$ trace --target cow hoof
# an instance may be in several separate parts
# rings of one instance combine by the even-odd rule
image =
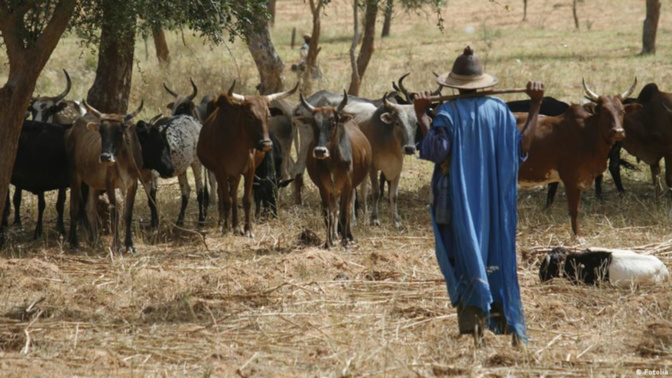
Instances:
[[[246,237],[253,239],[254,237],[254,235],[252,231],[248,229],[249,230],[245,230],[243,234]]]
[[[402,226],[401,222],[397,220],[395,220],[394,223],[395,228],[400,229]]]
[[[371,225],[374,226],[380,226],[381,224],[379,220],[380,219],[372,219],[371,221]]]
[[[136,254],[137,252],[136,248],[133,246],[128,246],[126,249],[126,254]]]

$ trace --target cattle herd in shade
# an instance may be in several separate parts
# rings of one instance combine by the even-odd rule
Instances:
[[[197,85],[191,80],[192,94],[179,94],[164,83],[165,90],[171,97],[169,117],[159,115],[148,121],[132,122],[142,108],[142,103],[130,114],[106,114],[84,102],[65,100],[71,87],[70,76],[65,71],[66,89],[58,96],[33,98],[24,122],[11,182],[14,186],[14,225],[21,225],[20,209],[22,190],[38,195],[38,217],[34,233],[35,239],[41,235],[46,191],[57,190],[57,231],[64,236],[66,231],[63,218],[66,189],[70,188],[70,228],[68,239],[73,248],[78,245],[77,224],[82,222],[91,241],[97,240],[99,224],[96,204],[101,194],[108,193],[114,250],[133,251],[132,227],[133,203],[139,183],[146,189],[151,216],[150,228],[158,228],[157,191],[159,178],[178,177],[181,194],[181,206],[175,225],[183,227],[191,190],[186,171],[191,168],[195,180],[199,227],[204,224],[210,204],[217,204],[220,228],[252,237],[251,206],[254,198],[257,218],[262,207],[270,216],[277,216],[278,190],[292,182],[295,202],[301,205],[304,170],[319,189],[326,231],[326,247],[333,246],[339,237],[344,246],[354,240],[352,227],[356,197],[368,214],[367,195],[369,181],[373,192],[370,222],[380,226],[379,203],[388,182],[394,225],[400,227],[402,220],[398,208],[397,199],[405,155],[414,155],[420,138],[412,102],[415,95],[403,86],[407,73],[392,85],[393,91],[373,100],[322,90],[305,97],[303,93],[297,106],[287,100],[297,89],[269,95],[243,95],[235,93],[235,81],[227,91],[205,97],[196,105]],[[558,182],[562,181],[566,189],[572,232],[579,234],[578,213],[581,193],[595,181],[597,195],[601,194],[601,176],[608,166],[619,191],[623,191],[619,172],[620,166],[633,166],[619,157],[621,148],[650,165],[656,195],[660,194],[659,161],[672,162],[672,94],[660,91],[655,83],[647,84],[636,99],[629,99],[637,84],[636,78],[631,87],[618,95],[596,94],[583,82],[587,103],[570,105],[549,97],[543,99],[538,125],[529,155],[520,169],[519,184],[522,188],[550,184],[547,206],[551,205]],[[508,102],[520,126],[526,121],[529,100]],[[125,242],[121,243],[118,229],[117,188],[124,197]],[[239,229],[238,206],[238,188],[241,175],[244,179],[243,195],[244,223]],[[8,194],[0,235],[0,244],[4,241],[9,222],[10,198]],[[672,188],[672,166],[665,174],[667,186]]]

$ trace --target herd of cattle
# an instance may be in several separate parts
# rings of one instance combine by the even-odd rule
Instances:
[[[388,182],[395,227],[401,224],[397,203],[397,198],[404,157],[415,154],[420,137],[412,102],[414,95],[403,86],[404,74],[381,99],[369,99],[323,91],[305,97],[301,93],[299,105],[294,106],[287,100],[298,88],[270,95],[242,95],[234,93],[235,81],[228,91],[203,97],[200,103],[195,103],[198,88],[192,80],[192,94],[182,95],[163,85],[174,101],[167,105],[172,112],[170,117],[157,116],[148,122],[133,122],[143,105],[127,115],[102,113],[85,102],[64,100],[72,86],[70,76],[65,72],[67,88],[58,96],[33,98],[23,126],[11,181],[14,186],[14,224],[21,224],[20,209],[22,189],[38,195],[38,217],[34,236],[41,236],[45,191],[57,190],[58,232],[65,236],[63,216],[66,189],[70,188],[70,230],[68,239],[73,247],[78,246],[77,225],[81,220],[93,241],[98,231],[97,203],[101,194],[108,193],[114,250],[122,250],[119,234],[116,189],[124,196],[125,250],[134,251],[131,228],[134,199],[139,181],[147,191],[153,229],[159,226],[156,200],[158,178],[178,177],[182,200],[176,225],[183,226],[191,189],[186,175],[190,166],[195,180],[199,226],[205,222],[210,202],[218,204],[220,226],[226,231],[230,229],[252,237],[251,208],[253,193],[258,217],[261,207],[276,216],[278,190],[293,181],[295,202],[300,203],[305,169],[319,190],[326,229],[326,246],[332,246],[339,235],[344,245],[353,240],[351,225],[357,188],[366,213],[368,180],[373,190],[372,224],[379,225],[378,205]],[[594,180],[598,186],[609,159],[609,168],[618,189],[622,191],[619,172],[621,147],[650,165],[653,180],[659,195],[659,160],[672,161],[672,94],[659,91],[656,84],[647,84],[636,99],[628,99],[637,85],[636,79],[628,91],[615,95],[598,95],[583,82],[587,104],[570,105],[549,97],[544,98],[534,140],[527,159],[520,168],[519,185],[523,188],[551,183],[547,205],[551,203],[558,181],[564,182],[573,233],[579,234],[577,218],[581,191],[589,188]],[[520,126],[525,123],[529,101],[508,102]],[[243,230],[238,227],[238,189],[240,177],[244,177],[243,206],[245,217]],[[10,199],[8,195],[0,231],[0,245],[4,240],[8,223]],[[666,169],[666,184],[672,188],[672,170]],[[290,153],[293,144],[297,154]]]

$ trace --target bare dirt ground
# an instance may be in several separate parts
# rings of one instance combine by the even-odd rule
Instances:
[[[0,375],[7,376],[439,376],[631,376],[646,370],[672,373],[672,282],[650,288],[579,287],[560,281],[540,285],[538,274],[539,259],[551,246],[636,248],[641,253],[655,254],[672,269],[672,239],[669,198],[654,199],[647,168],[625,174],[626,194],[619,195],[608,178],[604,201],[595,200],[593,190],[584,193],[581,212],[582,238],[571,238],[564,194],[559,194],[550,210],[544,210],[545,190],[519,192],[519,276],[530,341],[526,349],[512,350],[509,338],[486,333],[487,347],[474,350],[472,338],[457,335],[457,321],[433,252],[433,238],[427,212],[428,184],[432,166],[413,157],[406,159],[400,196],[403,226],[394,228],[388,204],[382,203],[382,227],[371,227],[363,216],[353,231],[358,244],[351,248],[321,249],[324,232],[316,189],[309,183],[304,206],[291,205],[289,192],[283,193],[279,219],[257,220],[254,239],[219,234],[211,212],[207,227],[196,231],[195,197],[190,204],[187,231],[171,227],[179,209],[179,191],[175,180],[163,182],[158,193],[163,225],[157,234],[146,230],[149,213],[143,193],[137,197],[135,230],[138,253],[127,257],[108,253],[109,234],[94,247],[83,244],[80,251],[72,251],[55,233],[54,195],[48,197],[45,238],[31,241],[37,200],[24,194],[23,229],[10,228],[10,241],[0,260]],[[414,71],[407,84],[415,88],[433,88],[431,70],[444,71],[467,42],[473,45],[506,86],[519,85],[532,77],[546,81],[549,94],[575,103],[581,100],[580,77],[590,77],[597,91],[621,92],[637,74],[642,82],[656,81],[662,89],[670,91],[670,7],[664,4],[656,57],[639,57],[643,2],[601,0],[579,3],[582,31],[574,32],[570,1],[531,3],[526,24],[518,3],[510,13],[492,2],[453,1],[445,6],[446,32],[435,30],[433,13],[398,13],[391,38],[380,42],[361,94],[378,98],[401,73]],[[229,45],[231,53],[194,42],[180,48],[181,35],[170,41],[175,62],[169,71],[161,72],[143,59],[144,47],[140,46],[133,98],[146,98],[157,109],[167,102],[159,83],[180,70],[201,79],[203,94],[227,88],[235,74],[234,56],[244,79],[242,93],[251,93],[256,79],[243,45]],[[320,86],[336,91],[347,85],[350,12],[346,1],[334,1],[327,10],[321,60],[326,77]],[[274,38],[282,56],[290,63],[298,53],[288,47],[291,28],[309,31],[307,3],[280,0]],[[58,71],[77,48],[72,35],[57,50],[40,85],[43,93],[62,84]],[[66,67],[81,72],[73,86],[74,96],[85,94],[91,62],[84,52]],[[189,72],[189,56],[198,58],[197,68]],[[464,32],[467,25],[475,26],[474,34]]]

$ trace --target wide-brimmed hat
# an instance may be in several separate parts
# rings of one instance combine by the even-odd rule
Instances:
[[[448,87],[460,89],[480,89],[495,86],[499,81],[496,77],[483,72],[482,66],[479,59],[474,53],[470,46],[467,46],[462,54],[456,59],[450,72],[438,76],[436,80],[438,84]]]

